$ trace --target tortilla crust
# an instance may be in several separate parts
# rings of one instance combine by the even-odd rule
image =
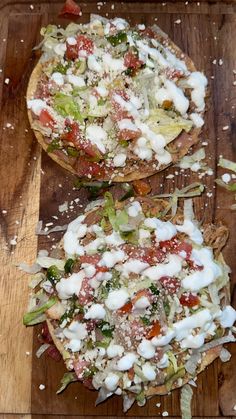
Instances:
[[[153,160],[143,163],[143,161],[139,161],[135,164],[138,165],[138,169],[132,170],[132,166],[126,166],[123,168],[119,168],[119,174],[114,176],[114,169],[106,168],[107,175],[103,177],[99,177],[99,180],[107,181],[111,180],[115,182],[126,182],[146,178],[164,170],[165,169],[178,161],[187,154],[192,146],[198,143],[201,129],[196,127],[191,129],[189,133],[183,132],[170,143],[176,150],[171,163],[159,166],[159,169],[153,169],[151,164],[157,162]],[[152,28],[156,35],[156,39],[160,42],[164,43],[167,46],[175,53],[178,58],[184,61],[189,71],[196,71],[196,67],[190,57],[181,50],[158,26],[154,25]],[[63,160],[54,153],[48,153],[47,149],[48,145],[42,133],[33,128],[33,119],[31,111],[28,109],[28,116],[31,127],[34,132],[35,136],[42,147],[51,158],[58,164],[75,175],[78,175],[74,167]],[[27,101],[33,97],[42,74],[42,62],[39,60],[31,75],[28,86],[26,96]]]
[[[198,366],[194,377],[186,372],[181,382],[177,380],[172,383],[171,389],[167,388],[166,384],[155,386],[151,386],[145,391],[145,395],[149,398],[156,395],[164,395],[175,389],[179,388],[185,385],[188,381],[196,376],[206,369],[214,360],[218,358],[222,349],[223,345],[219,345],[206,351],[205,356],[202,356],[201,362]],[[156,208],[156,212],[162,211],[169,205],[169,201],[161,199],[154,200],[148,197],[137,197],[136,200],[138,200],[142,206],[146,205],[150,212]],[[54,332],[53,320],[48,317],[47,320],[47,324],[52,338],[55,345],[61,354],[68,369],[71,369],[70,359],[69,359],[61,341],[56,336]],[[223,258],[222,253],[218,253],[218,249],[221,250],[225,243],[225,238],[220,234],[221,240],[217,240],[218,248],[214,247],[214,251],[221,263],[225,263]],[[213,230],[212,225],[206,225],[205,228],[208,232],[207,240],[205,240],[206,244],[210,246],[211,240],[211,236],[209,233],[210,226],[215,239],[217,232],[216,226]],[[225,298],[224,302],[226,305],[230,303],[230,282],[224,287]],[[130,200],[116,203],[116,208],[122,209]],[[183,216],[183,212],[179,207],[175,216],[179,221]],[[87,212],[87,215],[94,213],[95,214],[100,207],[99,206]],[[222,228],[224,227],[226,236],[227,234],[227,228],[219,224],[218,229],[219,233],[221,233]],[[56,248],[63,250],[63,237]],[[89,225],[93,224],[92,218],[91,216]],[[167,215],[165,219],[169,218]]]

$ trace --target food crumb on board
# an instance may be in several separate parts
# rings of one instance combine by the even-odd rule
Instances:
[[[181,19],[177,19],[177,20],[173,22],[176,24],[180,24],[181,23]]]
[[[3,208],[2,213],[3,214],[7,214],[7,210],[4,210]]]
[[[225,131],[229,129],[229,125],[225,125],[227,126],[223,126],[222,130]]]
[[[15,246],[17,245],[17,236],[14,236],[14,238],[10,240],[10,245]]]
[[[161,405],[161,403],[159,401],[157,404],[156,402],[156,407],[160,407]]]
[[[233,407],[233,410],[236,411],[236,403]]]
[[[8,79],[7,77],[4,81],[5,84],[8,85],[10,81],[9,77]]]
[[[31,352],[27,351],[24,353],[28,356],[31,354],[29,353]]]
[[[63,204],[59,205],[58,210],[59,208],[59,212],[63,212],[68,210],[68,201],[65,201]]]
[[[169,416],[169,413],[167,411],[163,411],[165,412],[162,412],[162,416],[165,417]]]
[[[221,67],[223,64],[223,60],[221,59],[219,59],[218,63]]]
[[[45,385],[44,384],[40,384],[39,386],[39,390],[41,390],[41,391],[45,389]]]
[[[31,10],[34,10],[34,5],[30,4],[32,5],[29,6]]]

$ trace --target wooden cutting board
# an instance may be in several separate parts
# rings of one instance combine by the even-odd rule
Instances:
[[[39,29],[48,23],[59,23],[65,26],[66,22],[56,16],[63,3],[47,0],[36,3],[24,0],[12,1],[2,0],[0,7],[0,96],[1,103],[0,124],[0,217],[1,233],[0,324],[0,419],[11,418],[85,418],[109,417],[110,419],[130,416],[134,418],[156,417],[166,410],[170,417],[179,417],[179,392],[175,391],[171,395],[150,400],[144,408],[134,407],[124,416],[122,412],[121,401],[116,396],[95,409],[94,402],[96,395],[76,383],[59,396],[55,394],[60,380],[65,370],[64,365],[43,356],[39,361],[34,355],[38,347],[37,332],[23,327],[21,318],[27,306],[28,292],[27,287],[28,277],[15,267],[20,261],[33,262],[37,249],[37,238],[35,234],[35,227],[39,219],[45,223],[64,224],[76,216],[88,201],[88,196],[85,190],[78,191],[73,189],[75,178],[56,165],[42,152],[29,128],[25,104],[25,96],[28,79],[38,57],[31,50],[40,40]],[[127,18],[133,23],[158,24],[194,61],[197,68],[205,72],[209,81],[208,109],[202,140],[208,143],[207,150],[207,163],[214,171],[214,175],[202,178],[206,191],[202,197],[195,199],[195,208],[198,219],[205,222],[221,220],[229,227],[231,234],[224,255],[232,270],[232,287],[236,283],[235,232],[235,215],[228,209],[234,198],[222,189],[215,187],[214,178],[224,173],[217,165],[218,157],[222,155],[227,158],[234,159],[236,128],[235,118],[236,88],[232,83],[236,78],[232,71],[236,68],[236,2],[167,3],[147,2],[114,2],[98,3],[91,1],[81,4],[83,12],[82,21],[87,21],[91,12],[111,16],[121,16]],[[236,412],[233,408],[236,404],[236,346],[230,346],[232,357],[231,362],[224,364],[216,360],[198,379],[198,387],[194,389],[193,412],[194,417],[212,417],[235,416]],[[181,187],[199,179],[197,175],[187,172],[181,174],[177,168],[172,168],[151,178],[153,192],[173,191],[174,187]],[[46,236],[40,236],[39,248],[50,248],[60,237],[60,232]],[[57,208],[67,200],[69,207],[67,213],[61,214]],[[176,173],[175,180],[166,180],[166,175]],[[45,390],[39,391],[39,384],[45,384]],[[228,126],[228,130],[222,130],[222,126]],[[58,216],[58,222],[51,216]],[[162,403],[159,408],[155,403]],[[224,64],[219,65],[220,58]]]

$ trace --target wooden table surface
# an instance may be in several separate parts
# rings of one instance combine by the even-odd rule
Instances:
[[[0,282],[0,419],[82,418],[90,419],[99,417],[120,418],[130,416],[134,418],[157,417],[164,411],[168,411],[170,417],[179,417],[179,392],[175,391],[169,396],[151,399],[144,408],[134,407],[124,417],[119,398],[115,397],[94,409],[95,394],[76,383],[59,396],[55,394],[61,377],[65,371],[64,365],[43,356],[39,361],[35,356],[35,351],[39,344],[37,340],[37,330],[23,328],[22,315],[27,308],[28,292],[28,277],[15,267],[20,261],[33,262],[37,251],[37,238],[35,234],[35,227],[39,219],[45,223],[53,221],[52,215],[58,215],[60,225],[73,219],[87,202],[87,192],[73,190],[74,177],[60,168],[43,153],[30,130],[26,112],[25,94],[29,76],[37,60],[31,49],[40,41],[39,28],[48,23],[67,23],[56,16],[61,7],[61,2],[50,1],[0,0],[0,99],[1,103],[0,122],[0,251],[1,271]],[[207,190],[202,197],[195,199],[195,207],[199,220],[207,221],[221,220],[229,227],[231,234],[224,255],[232,270],[232,287],[236,283],[235,230],[235,216],[229,209],[233,197],[222,189],[214,187],[214,178],[224,172],[216,167],[219,155],[234,160],[236,125],[235,119],[236,87],[232,84],[236,77],[233,72],[236,67],[236,2],[167,3],[147,2],[108,2],[101,5],[99,11],[96,2],[81,3],[83,11],[82,21],[87,21],[91,12],[129,18],[132,23],[158,23],[183,50],[189,54],[196,64],[197,68],[205,72],[209,80],[209,96],[205,127],[202,134],[202,140],[207,142],[207,160],[215,175],[202,178]],[[232,353],[231,362],[224,364],[216,360],[198,379],[198,388],[194,389],[193,412],[194,417],[217,418],[225,416],[234,417],[236,412],[233,408],[236,404],[236,346],[229,346]],[[154,192],[174,190],[173,180],[167,180],[165,175],[176,172],[176,167],[154,176],[151,180]],[[197,175],[186,172],[175,177],[175,186],[180,187],[198,179]],[[48,236],[40,236],[39,248],[48,248],[61,237],[59,232]],[[62,217],[57,207],[66,201],[71,202],[71,207]],[[45,384],[45,390],[39,391],[39,384]],[[12,239],[16,239],[17,245],[10,244]],[[227,125],[229,129],[223,132],[222,127]],[[79,197],[80,201],[76,204],[72,201]],[[162,403],[160,409],[156,405],[157,401]],[[219,59],[223,59],[223,65],[218,64]],[[180,25],[174,22],[181,18]],[[10,84],[4,83],[7,77]]]

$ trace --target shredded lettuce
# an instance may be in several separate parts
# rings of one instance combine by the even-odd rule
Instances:
[[[200,196],[204,190],[204,185],[198,182],[195,182],[181,189],[176,188],[174,192],[172,193],[162,194],[156,195],[152,197],[153,199],[166,198],[170,198],[170,200],[169,204],[163,212],[162,211],[161,217],[163,217],[171,211],[172,217],[174,217],[177,211],[178,205],[178,199],[181,198],[190,198]]]
[[[188,384],[184,385],[181,390],[180,405],[182,417],[182,419],[190,419],[192,418],[191,409],[191,404],[193,393],[193,391],[190,385]]]
[[[78,104],[73,97],[67,95],[59,92],[58,94],[57,92],[54,98],[54,107],[57,112],[61,115],[65,117],[67,116],[71,116],[75,119],[82,123],[83,123],[84,119],[84,118],[81,114],[80,109]]]
[[[196,172],[199,170],[207,170],[208,168],[205,162],[202,162],[202,160],[206,157],[204,148],[201,148],[194,153],[195,154],[184,156],[176,166],[180,167],[182,169],[190,169],[194,172]]]
[[[236,162],[234,162],[230,160],[222,158],[220,158],[219,161],[218,165],[223,168],[230,170],[236,173]]]
[[[127,224],[128,224],[128,215],[126,211],[125,210],[117,211],[115,210],[114,205],[114,201],[112,196],[111,193],[107,192],[104,194],[105,202],[103,212],[104,217],[108,217],[109,220],[112,226],[115,231],[119,231],[121,226]]]
[[[162,134],[165,138],[167,143],[169,143],[173,140],[184,130],[188,133],[192,127],[192,121],[188,120],[176,115],[175,113],[158,108],[151,111],[150,115],[146,122],[149,126],[156,134]]]
[[[32,310],[24,315],[23,318],[23,324],[27,326],[35,325],[36,324],[40,323],[45,320],[44,316],[42,316],[45,312],[47,310],[54,305],[58,301],[56,297],[51,297],[49,300],[40,307],[36,307]]]
[[[60,388],[57,390],[56,394],[59,394],[65,390],[66,388],[70,383],[78,381],[78,377],[77,377],[76,373],[72,372],[66,372],[63,376],[60,382],[61,384]]]

